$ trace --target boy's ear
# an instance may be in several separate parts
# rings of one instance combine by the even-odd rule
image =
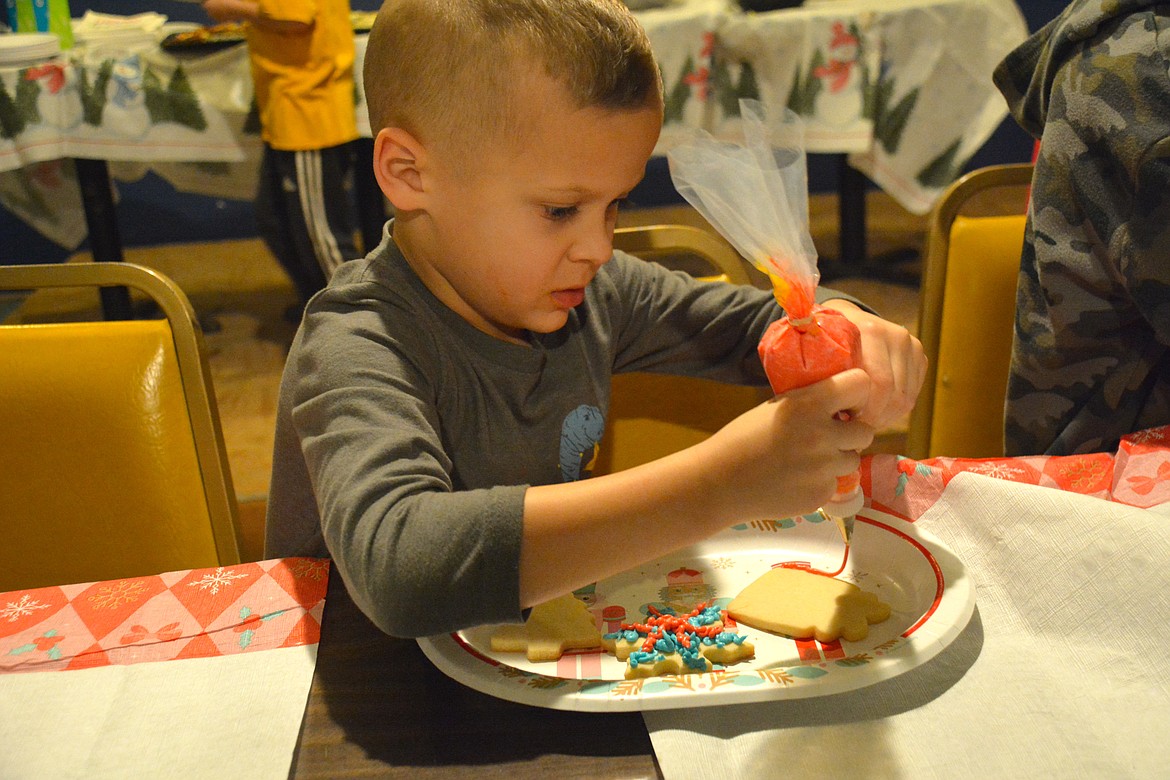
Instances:
[[[423,168],[426,158],[426,150],[410,133],[400,128],[388,127],[379,131],[374,143],[373,162],[375,177],[382,192],[398,211],[412,211],[421,209],[424,195]]]

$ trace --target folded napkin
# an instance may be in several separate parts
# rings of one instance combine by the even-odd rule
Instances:
[[[81,18],[73,20],[73,29],[75,33],[94,35],[123,32],[130,30],[134,31],[153,32],[161,28],[169,17],[155,12],[144,12],[132,15],[121,15],[104,13],[87,10]]]
[[[1164,776],[1170,764],[1170,749],[1164,731],[1170,720],[1170,667],[1163,658],[1170,635],[1170,528],[1163,508],[1144,510],[1078,494],[960,473],[918,522],[947,545],[964,563],[976,587],[976,612],[963,633],[935,659],[894,679],[848,693],[825,697],[643,714],[665,778],[706,776],[745,777],[787,776],[987,778]]]
[[[0,746],[0,777],[13,780],[37,780],[41,778],[76,778],[80,780],[123,780],[127,778],[248,778],[252,780],[286,780],[300,730],[317,656],[316,644],[252,653],[57,672],[0,675]]]
[[[201,778],[231,777],[282,780],[288,776],[314,671],[329,570],[328,560],[291,558],[0,594],[0,779],[13,780],[52,778],[116,779],[146,777]]]

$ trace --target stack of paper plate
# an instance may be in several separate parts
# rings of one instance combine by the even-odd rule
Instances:
[[[51,33],[14,33],[0,35],[0,68],[25,67],[51,58],[60,53],[59,37]]]
[[[128,52],[157,44],[158,40],[155,32],[131,29],[117,29],[80,31],[74,28],[74,41],[79,46],[93,47],[98,46],[115,49],[122,48]]]

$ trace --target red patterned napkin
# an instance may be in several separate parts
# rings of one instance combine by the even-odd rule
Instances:
[[[969,472],[1017,483],[1037,485],[1099,498],[1140,508],[1149,508],[1170,502],[1170,425],[1141,431],[1124,437],[1116,453],[1093,453],[1056,457],[1039,456],[1016,458],[967,459],[942,457],[919,461],[895,455],[876,455],[862,458],[862,487],[873,508],[915,521],[938,501],[945,487],[959,474]]]
[[[44,588],[0,594],[0,673],[82,669],[101,666],[217,656],[318,643],[330,563],[327,559],[291,558],[92,583]]]

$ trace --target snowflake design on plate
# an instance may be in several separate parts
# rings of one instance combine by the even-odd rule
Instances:
[[[735,560],[728,557],[720,557],[711,561],[711,566],[715,569],[727,569],[735,567]]]
[[[246,574],[236,574],[233,570],[217,567],[214,572],[205,574],[198,580],[188,583],[188,587],[197,587],[201,590],[209,591],[213,595],[217,595],[221,587],[225,588],[231,586],[234,580],[246,578]]]
[[[15,622],[18,618],[34,614],[34,610],[47,609],[50,605],[31,598],[28,594],[24,594],[18,601],[13,602],[9,602],[2,608],[0,608],[0,619],[7,619],[8,622]]]

